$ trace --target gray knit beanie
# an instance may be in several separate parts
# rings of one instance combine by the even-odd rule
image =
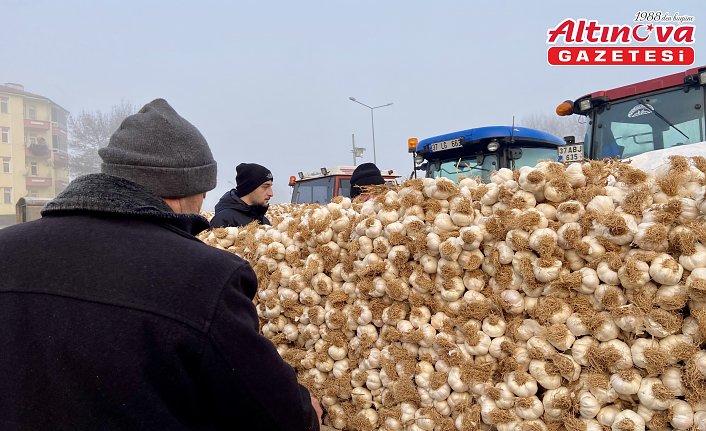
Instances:
[[[185,197],[209,191],[215,188],[217,177],[217,165],[206,141],[197,128],[183,118],[163,99],[156,99],[146,105],[137,113],[126,118],[110,139],[108,146],[99,150],[99,154],[103,162],[101,166],[102,172],[127,179],[145,187],[161,197]]]

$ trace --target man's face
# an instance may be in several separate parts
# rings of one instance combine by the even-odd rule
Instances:
[[[273,197],[273,191],[272,186],[273,182],[271,180],[267,181],[251,192],[248,197],[249,197],[252,205],[257,205],[266,206],[269,204],[269,200]]]

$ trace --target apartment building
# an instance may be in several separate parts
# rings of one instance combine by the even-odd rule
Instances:
[[[69,181],[68,168],[67,123],[68,111],[46,97],[27,92],[21,84],[7,83],[0,87],[0,227],[15,224],[15,205],[21,197],[41,197],[52,198],[66,187]]]

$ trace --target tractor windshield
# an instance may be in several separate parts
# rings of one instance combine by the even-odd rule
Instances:
[[[556,147],[521,147],[522,153],[521,158],[512,161],[509,167],[513,169],[518,169],[525,166],[534,167],[541,161],[549,160],[552,161],[557,161],[557,151]]]
[[[609,103],[596,108],[592,129],[593,136],[591,157],[597,159],[612,157],[628,158],[646,152],[705,141],[704,100],[704,90],[698,87],[685,92],[681,87],[667,92],[637,95],[631,98]]]
[[[533,147],[518,147],[521,151],[520,157],[514,160],[507,160],[503,151],[483,154],[463,156],[459,158],[430,160],[428,170],[428,176],[434,178],[445,177],[457,182],[466,177],[480,177],[484,182],[488,182],[491,174],[501,168],[505,167],[513,169],[518,169],[524,166],[535,166],[539,161],[546,160],[557,161],[557,152],[556,147]]]
[[[468,177],[481,177],[484,182],[487,182],[492,172],[499,169],[498,154],[494,154],[466,156],[454,159],[438,160],[429,162],[428,176],[435,178],[443,177],[448,178],[456,182]]]

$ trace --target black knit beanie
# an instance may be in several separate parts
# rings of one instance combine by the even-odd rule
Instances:
[[[253,163],[241,163],[236,168],[236,195],[242,197],[247,195],[265,182],[273,180],[272,173],[266,167]]]
[[[350,182],[351,186],[350,191],[350,198],[353,199],[361,193],[360,186],[377,185],[381,185],[385,183],[380,171],[376,165],[372,163],[365,163],[357,166],[351,177]]]
[[[108,146],[99,150],[99,154],[102,159],[101,171],[107,174],[122,177],[145,187],[160,197],[185,197],[209,191],[215,188],[217,177],[217,165],[206,141],[197,128],[183,118],[164,99],[156,99],[146,105],[137,113],[126,118],[111,137]]]

